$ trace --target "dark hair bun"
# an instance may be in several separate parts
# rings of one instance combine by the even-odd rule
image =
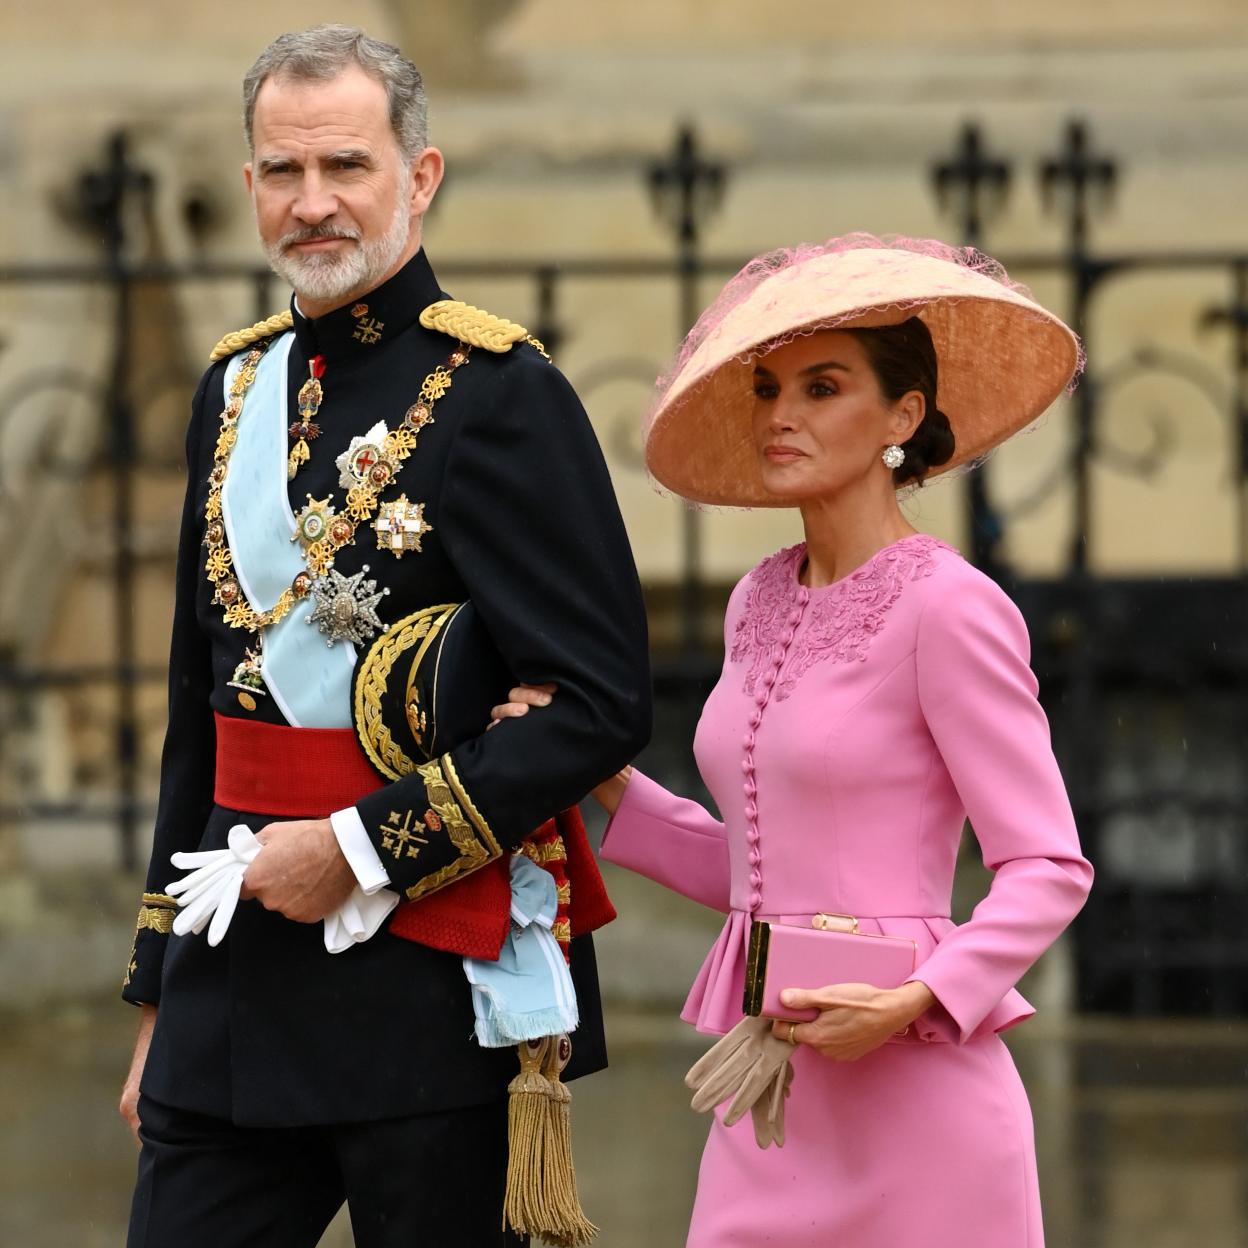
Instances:
[[[914,480],[921,483],[930,470],[949,461],[955,451],[955,439],[947,416],[932,404],[912,436],[902,447],[906,457],[901,466],[894,470],[894,482],[899,486]]]
[[[919,316],[913,316],[897,325],[873,327],[855,327],[847,331],[862,344],[886,402],[893,404],[912,391],[920,392],[925,401],[925,415],[912,436],[901,448],[905,453],[904,463],[892,472],[896,487],[912,482],[921,485],[929,470],[950,461],[955,449],[955,441],[949,420],[937,407],[938,359],[929,328]]]

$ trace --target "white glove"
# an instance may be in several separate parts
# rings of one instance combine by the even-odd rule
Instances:
[[[247,826],[239,824],[229,830],[226,849],[173,854],[171,858],[172,865],[182,868],[195,868],[190,874],[168,885],[166,892],[177,898],[181,909],[173,924],[175,934],[200,933],[208,926],[208,943],[215,947],[225,935],[236,908],[247,868],[264,847]],[[324,944],[329,953],[339,953],[372,937],[399,901],[398,895],[387,888],[368,896],[357,885],[342,906],[324,918]]]
[[[261,845],[249,828],[240,824],[229,829],[226,849],[191,853],[175,853],[170,860],[175,867],[197,867],[190,874],[168,885],[166,892],[178,898],[181,909],[173,924],[174,934],[201,933],[210,920],[207,942],[215,947],[225,935],[237,905],[245,872],[260,850]]]

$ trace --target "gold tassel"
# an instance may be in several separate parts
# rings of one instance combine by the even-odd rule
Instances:
[[[542,1072],[543,1061],[552,1042],[550,1038],[523,1042],[517,1048],[522,1070],[509,1084],[508,1161],[504,1207],[504,1228],[509,1224],[521,1235],[540,1232],[544,1220],[542,1207],[543,1149],[546,1119],[546,1102],[551,1098],[550,1082]]]
[[[509,1087],[509,1156],[503,1220],[521,1234],[536,1235],[557,1248],[581,1248],[595,1237],[599,1229],[585,1217],[579,1198],[570,1142],[570,1092],[559,1077],[571,1056],[571,1041],[565,1034],[519,1045],[521,1070]]]
[[[571,1091],[559,1078],[571,1057],[571,1041],[567,1035],[551,1037],[543,1069],[552,1090],[546,1104],[548,1119],[548,1134],[543,1156],[545,1195],[555,1229],[545,1235],[557,1248],[578,1248],[592,1241],[599,1229],[586,1217],[580,1201],[572,1152],[570,1115]]]

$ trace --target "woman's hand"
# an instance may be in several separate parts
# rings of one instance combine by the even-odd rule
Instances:
[[[539,685],[519,685],[508,692],[508,702],[494,706],[491,711],[491,720],[486,730],[493,728],[505,718],[520,718],[527,714],[530,707],[542,707],[549,706],[558,688],[554,683]]]
[[[627,766],[592,789],[590,793],[609,815],[614,815],[622,799],[632,772],[632,766]]]
[[[815,1008],[822,1012],[815,1021],[793,1025],[786,1022],[775,1022],[774,1034],[799,1044],[807,1044],[826,1058],[837,1061],[855,1061],[881,1046],[894,1034],[905,1031],[920,1015],[936,1003],[936,997],[924,983],[911,981],[895,989],[881,989],[865,984],[838,984],[812,990],[786,989],[781,994],[782,1005],[797,1009]]]

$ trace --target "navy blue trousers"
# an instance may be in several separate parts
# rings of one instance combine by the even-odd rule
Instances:
[[[343,1202],[347,1202],[357,1248],[522,1248],[529,1241],[501,1228],[507,1157],[507,1102],[434,1114],[345,1125],[285,1128],[247,1128],[163,1105],[143,1095],[139,1103],[141,1151],[126,1248],[313,1248]]]

